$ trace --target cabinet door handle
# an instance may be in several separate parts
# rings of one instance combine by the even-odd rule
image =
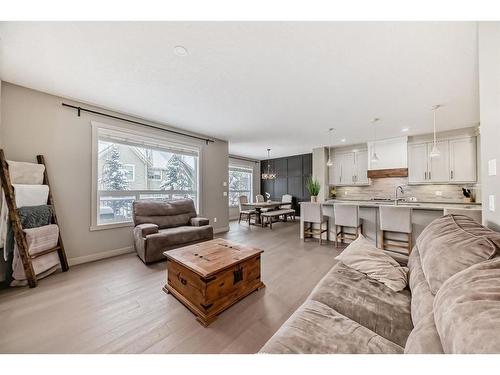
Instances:
[[[429,180],[431,180],[431,172],[429,170]]]
[[[424,172],[424,180],[427,180],[427,172]]]
[[[451,179],[453,180],[454,176],[453,170],[451,170],[450,175],[451,175]]]

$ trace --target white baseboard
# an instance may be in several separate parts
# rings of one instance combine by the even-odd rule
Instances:
[[[225,226],[227,227],[223,227],[215,229],[214,230],[214,234],[217,234],[227,232],[229,231],[229,226]]]
[[[68,262],[70,266],[86,263],[99,260],[116,256],[134,252],[135,250],[133,246],[129,246],[123,248],[115,249],[97,253],[68,259]]]

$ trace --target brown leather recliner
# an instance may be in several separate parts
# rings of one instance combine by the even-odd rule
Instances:
[[[190,199],[184,199],[180,200],[163,201],[147,200],[138,200],[133,202],[134,239],[136,252],[140,259],[146,264],[166,260],[163,254],[164,251],[188,245],[213,239],[213,228],[209,223],[208,219],[197,216],[194,202]]]

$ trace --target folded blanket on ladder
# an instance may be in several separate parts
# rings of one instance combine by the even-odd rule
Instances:
[[[25,234],[28,247],[28,252],[31,256],[57,246],[59,233],[59,228],[55,223],[41,227],[28,229],[24,229]],[[32,259],[32,264],[34,271],[37,276],[44,276],[48,275],[47,271],[55,271],[60,264],[59,258],[57,252],[54,252]],[[26,281],[26,277],[22,261],[20,257],[17,243],[14,248],[13,271],[12,276],[14,280],[12,286],[23,285],[26,283],[19,283],[19,281]]]

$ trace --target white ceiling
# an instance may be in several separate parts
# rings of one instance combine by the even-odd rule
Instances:
[[[374,117],[381,117],[377,137],[400,136],[402,128],[410,127],[409,135],[432,132],[431,105],[445,104],[438,114],[438,131],[477,125],[479,117],[476,24],[472,22],[150,22],[77,22],[51,23],[2,22],[0,26],[0,76],[2,80],[132,114],[229,141],[230,153],[247,157],[266,158],[266,148],[272,148],[272,157],[310,152],[315,147],[328,144],[328,128],[335,127],[334,145],[345,137],[348,144],[364,142],[374,136],[368,122]],[[178,45],[186,47],[190,53],[184,57],[175,56],[172,49]]]

